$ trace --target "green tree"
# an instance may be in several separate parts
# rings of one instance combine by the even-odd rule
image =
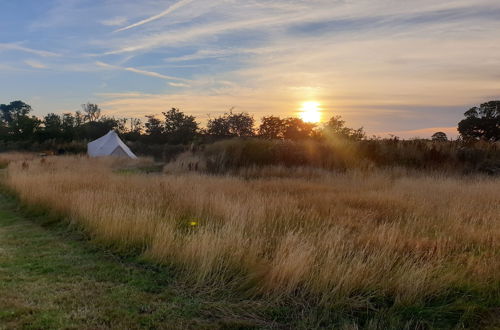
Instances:
[[[461,136],[465,140],[475,140],[496,141],[500,141],[500,101],[490,101],[480,105],[479,107],[473,107],[463,114],[467,117],[458,123],[458,130]]]

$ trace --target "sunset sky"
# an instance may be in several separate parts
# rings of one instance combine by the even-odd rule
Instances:
[[[467,109],[482,102],[500,98],[500,1],[496,0],[285,0],[0,0],[0,104],[20,99],[32,105],[36,115],[79,110],[80,104],[88,101],[98,103],[106,114],[121,117],[141,117],[177,107],[205,122],[209,115],[221,114],[230,108],[251,113],[258,121],[263,115],[296,116],[304,102],[318,102],[323,120],[339,114],[353,127],[363,126],[369,134],[394,133],[403,137],[428,136],[439,129],[451,134]]]

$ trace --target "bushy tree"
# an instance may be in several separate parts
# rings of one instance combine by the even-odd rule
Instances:
[[[197,134],[198,128],[198,124],[195,120],[195,117],[193,116],[186,115],[177,108],[173,108],[168,111],[163,113],[165,120],[163,126],[163,131],[166,135],[166,139],[169,143],[174,144],[185,144],[189,143],[193,141]]]
[[[284,139],[295,140],[303,140],[312,137],[316,126],[317,124],[304,122],[302,119],[293,117],[284,119],[284,126],[285,124],[283,135]]]
[[[218,117],[209,120],[207,124],[207,133],[210,135],[221,138],[234,137],[248,137],[254,135],[254,118],[247,113],[243,112],[239,113],[233,113],[231,109],[230,112]]]
[[[28,115],[32,110],[31,106],[21,101],[14,101],[9,104],[0,104],[0,114],[3,124],[4,132],[8,134],[5,138],[9,138],[23,140],[23,139],[28,140],[32,139],[41,122],[37,117]]]
[[[51,138],[57,138],[60,136],[62,129],[62,121],[61,116],[58,115],[53,113],[49,113],[44,117],[43,121],[44,127],[44,131],[50,139]]]
[[[345,126],[345,121],[339,116],[333,116],[326,124],[324,127],[324,131],[323,133],[325,136],[341,138],[351,140],[357,141],[362,140],[365,136],[363,127],[356,129],[349,128]]]
[[[444,142],[448,141],[448,137],[447,137],[446,133],[440,131],[435,133],[431,136],[431,140],[433,141],[440,142]]]
[[[258,131],[258,136],[268,139],[283,139],[284,137],[286,125],[286,121],[277,116],[271,116],[263,117],[260,125]]]
[[[163,137],[164,127],[162,121],[157,118],[153,115],[148,115],[146,116],[147,120],[145,124],[145,132],[147,136],[146,140],[150,142],[151,143],[162,143],[163,141]]]
[[[458,130],[461,136],[465,140],[475,140],[496,141],[500,141],[500,101],[490,101],[480,105],[479,107],[473,107],[463,114],[467,117],[458,123]]]

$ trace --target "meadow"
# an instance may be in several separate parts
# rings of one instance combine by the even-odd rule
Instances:
[[[79,156],[65,156],[40,158],[18,155],[1,158],[8,167],[4,183],[25,206],[40,210],[83,231],[95,241],[120,253],[136,253],[151,262],[174,267],[193,288],[221,291],[269,304],[290,305],[297,314],[285,317],[292,323],[301,318],[316,319],[310,323],[319,327],[338,322],[356,327],[382,328],[392,326],[396,328],[471,327],[500,322],[495,313],[500,302],[500,178],[481,175],[463,175],[398,168],[370,168],[346,170],[340,172],[309,168],[276,166],[241,168],[229,175],[212,175],[196,172],[171,171],[147,174],[137,169],[150,167],[148,160],[136,162],[113,159],[91,159]]]

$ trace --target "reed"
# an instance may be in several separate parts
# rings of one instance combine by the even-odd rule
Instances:
[[[213,176],[196,173],[148,174],[117,172],[116,168],[126,166],[117,160],[68,156],[26,160],[17,159],[9,164],[6,185],[16,192],[24,204],[42,206],[80,226],[93,238],[121,249],[140,249],[148,259],[177,266],[194,285],[227,286],[272,299],[287,297],[301,297],[326,305],[341,305],[351,308],[368,308],[381,299],[388,299],[396,305],[418,304],[430,298],[465,288],[488,291],[499,287],[500,257],[500,179],[480,176],[453,176],[398,169],[349,170],[339,173],[301,168],[274,167],[242,170],[241,175]]]

